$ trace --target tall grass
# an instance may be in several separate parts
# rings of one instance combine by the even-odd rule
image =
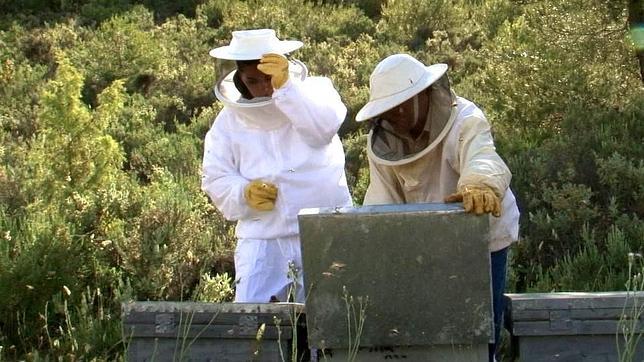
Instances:
[[[354,298],[347,290],[346,286],[343,286],[343,301],[345,302],[348,338],[347,337],[348,348],[347,361],[355,361],[359,351],[361,338],[366,317],[366,311],[369,300],[368,296],[366,297],[358,297]]]
[[[621,314],[616,335],[616,339],[618,354],[618,360],[621,362],[630,362],[635,361],[638,346],[642,336],[640,325],[642,316],[644,316],[644,305],[640,300],[644,291],[644,262],[641,254],[637,253],[629,253],[628,257],[629,267],[629,278],[626,284],[627,297]]]

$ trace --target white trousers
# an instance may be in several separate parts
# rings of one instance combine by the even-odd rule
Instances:
[[[296,302],[304,303],[305,297],[305,292],[303,288],[303,271],[299,236],[285,238],[271,239],[239,239],[235,251],[235,267],[236,281],[235,302],[258,303],[268,303],[272,298],[283,302],[288,301],[291,294]]]

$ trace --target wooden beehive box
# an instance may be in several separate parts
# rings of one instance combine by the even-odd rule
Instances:
[[[631,337],[636,337],[644,330],[644,293],[609,292],[591,293],[546,293],[506,294],[507,307],[505,315],[506,325],[512,337],[512,347],[522,362],[573,361],[600,361],[604,362],[619,361],[618,348],[624,351],[624,339],[631,333]],[[633,361],[644,361],[644,342],[640,342],[636,347]],[[631,332],[625,334],[623,329],[624,323],[629,323]]]
[[[127,345],[127,360],[131,362],[156,361],[282,361],[282,354],[286,360],[291,360],[292,340],[305,341],[303,305],[294,303],[274,303],[262,304],[226,303],[163,302],[131,302],[122,304],[123,335]],[[295,353],[305,353],[305,348],[300,341],[301,349]]]

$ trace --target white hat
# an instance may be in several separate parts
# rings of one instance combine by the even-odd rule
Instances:
[[[368,103],[363,106],[356,116],[356,121],[360,122],[374,117],[406,101],[431,85],[445,74],[448,68],[447,64],[435,64],[427,67],[411,56],[406,54],[394,54],[381,61],[375,68],[370,77],[370,98]]]
[[[303,43],[299,41],[291,40],[279,40],[276,36],[275,31],[271,29],[255,29],[253,30],[233,31],[230,45],[220,47],[212,49],[209,53],[212,57],[230,60],[248,60],[261,59],[262,55],[269,53],[285,54],[301,48]]]

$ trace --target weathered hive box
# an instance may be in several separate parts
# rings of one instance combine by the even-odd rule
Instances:
[[[644,293],[608,292],[599,293],[552,293],[506,294],[507,307],[505,315],[506,325],[512,336],[512,344],[515,354],[518,353],[522,362],[537,361],[541,362],[554,361],[619,361],[618,343],[622,355],[626,346],[625,341],[629,336],[637,338],[644,328]],[[644,341],[634,346],[633,361],[644,361]],[[626,335],[624,327],[628,327]]]
[[[291,303],[251,304],[241,303],[150,302],[132,302],[122,304],[123,331],[124,339],[128,345],[127,360],[131,362],[146,361],[272,361],[282,361],[282,355],[288,360],[291,355],[291,342],[299,330],[304,338],[305,331],[299,329],[304,324],[304,316],[300,315],[303,305]],[[293,317],[301,317],[293,323]]]
[[[405,359],[409,361],[487,361],[487,346],[492,334],[490,275],[488,244],[488,218],[467,214],[457,205],[435,204],[410,204],[331,209],[308,209],[301,212],[299,218],[302,246],[305,286],[308,293],[306,304],[309,345],[322,349],[325,354],[321,359],[346,360],[352,349],[357,353],[356,361],[373,361],[389,359]],[[359,339],[360,302],[366,303],[364,324]]]

